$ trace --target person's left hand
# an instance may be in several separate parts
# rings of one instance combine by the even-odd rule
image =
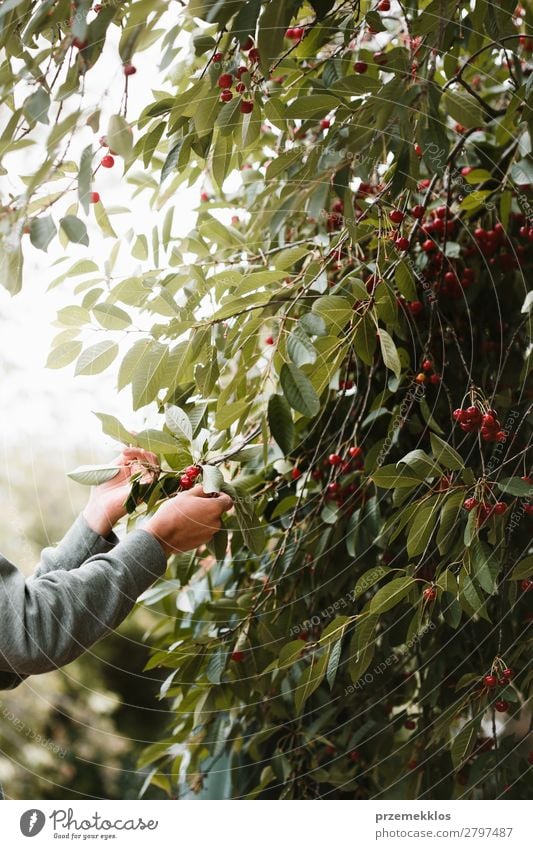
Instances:
[[[153,453],[139,448],[125,448],[120,455],[109,464],[122,467],[120,472],[110,480],[92,489],[88,503],[82,514],[90,527],[97,533],[104,537],[108,536],[116,522],[126,514],[124,504],[129,494],[131,476],[143,472],[142,483],[152,483],[157,479],[160,469],[158,456]]]

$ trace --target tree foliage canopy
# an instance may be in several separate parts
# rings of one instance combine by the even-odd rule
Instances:
[[[527,453],[531,428],[532,105],[533,14],[530,3],[440,0],[400,3],[330,0],[218,0],[109,2],[8,0],[1,6],[2,99],[10,114],[0,140],[6,175],[11,154],[26,148],[31,168],[17,194],[1,199],[2,283],[15,293],[21,286],[24,239],[45,252],[54,239],[88,248],[52,285],[73,285],[72,303],[61,310],[50,367],[74,366],[80,376],[116,368],[119,389],[130,388],[133,405],[160,423],[135,435],[107,413],[99,413],[105,433],[163,454],[164,474],[148,492],[135,485],[150,509],[178,488],[185,467],[200,463],[205,487],[232,492],[236,507],[208,552],[173,558],[170,578],[145,594],[160,615],[150,667],[169,667],[162,693],[176,713],[168,733],[140,759],[152,781],[170,793],[201,790],[245,798],[430,798],[524,796],[528,754],[512,734],[493,736],[495,718],[519,718],[531,687],[528,592],[533,586],[531,479]],[[158,216],[154,229],[120,232],[118,213],[93,194],[97,172],[115,159],[132,191]],[[85,106],[85,91],[109,38],[124,66],[124,88],[110,118]],[[137,116],[130,114],[127,94],[155,51],[163,82]],[[180,187],[198,185],[197,223],[186,237],[175,237]],[[92,256],[87,223],[95,221],[111,248],[105,256]],[[113,269],[124,248],[138,261],[138,273],[118,279]],[[88,136],[75,159],[70,149]]]

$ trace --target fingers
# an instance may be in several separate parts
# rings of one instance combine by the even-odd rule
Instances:
[[[221,514],[228,511],[232,509],[233,505],[233,500],[228,494],[224,493],[220,493],[215,503],[219,508]]]
[[[227,494],[221,492],[217,494],[209,493],[205,493],[201,485],[197,485],[182,494],[185,496],[193,496],[193,497],[209,499],[214,509],[218,511],[219,515],[232,509],[233,505],[233,499]]]

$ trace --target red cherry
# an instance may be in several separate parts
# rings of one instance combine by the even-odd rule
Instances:
[[[243,651],[235,651],[231,654],[230,659],[233,661],[237,663],[241,662],[244,660],[245,654]]]
[[[328,461],[330,465],[334,466],[338,465],[342,463],[342,458],[339,454],[335,453],[331,453],[328,458]]]
[[[356,61],[354,65],[354,69],[358,74],[362,74],[366,73],[368,69],[368,65],[366,62],[362,61]]]
[[[358,750],[354,750],[349,753],[349,757],[352,762],[358,762],[360,759],[360,754]]]
[[[254,45],[254,40],[249,34],[248,37],[240,44],[240,48],[243,52],[247,52],[252,49]]]
[[[268,345],[273,345],[274,343],[274,339],[272,336],[268,336],[265,340],[265,343]]]
[[[331,496],[337,495],[340,490],[340,486],[337,482],[333,482],[327,485],[327,494]]]
[[[244,83],[240,82],[235,87],[236,92],[240,94],[244,93],[246,90],[246,86]]]
[[[493,512],[498,515],[502,515],[506,512],[507,508],[507,504],[504,502],[498,501],[493,507]]]
[[[439,374],[435,373],[436,374],[431,375],[429,379],[431,384],[436,385],[438,385],[441,381],[441,377]]]
[[[432,587],[429,587],[423,590],[423,597],[426,601],[431,602],[435,600],[437,596],[437,592],[436,588]]]
[[[437,250],[437,247],[435,243],[432,239],[426,239],[422,244],[422,250],[427,253]]]
[[[433,367],[432,361],[429,359],[424,359],[422,363],[422,369],[425,371],[431,371]]]
[[[226,89],[230,88],[233,82],[233,78],[232,74],[228,73],[224,73],[219,76],[217,83],[218,87],[222,89]]]
[[[483,681],[484,685],[488,688],[491,689],[497,686],[498,682],[497,678],[493,675],[491,674],[487,674],[489,675],[484,676]]]
[[[237,78],[240,79],[243,75],[243,74],[248,72],[248,68],[245,66],[241,66],[237,69],[236,74]]]
[[[260,58],[260,54],[258,49],[254,47],[249,51],[248,56],[250,62],[255,63],[259,62]]]
[[[355,458],[360,456],[363,452],[361,447],[351,446],[348,451],[350,457]]]
[[[254,105],[252,101],[250,101],[242,100],[240,106],[240,112],[243,114],[249,114],[253,111]]]
[[[414,146],[414,150],[417,156],[422,157],[423,153],[422,147],[417,143]],[[421,188],[428,188],[430,184],[430,180],[426,179],[423,180],[419,182],[421,183],[419,184]]]
[[[134,65],[130,64],[125,64],[123,67],[123,72],[126,77],[128,77],[134,75],[137,71],[136,67]]]
[[[190,489],[193,485],[193,481],[191,479],[188,475],[182,475],[180,478],[180,484],[182,488],[186,490]]]
[[[398,224],[402,223],[405,217],[404,212],[398,209],[395,209],[390,212],[390,218],[393,223]]]
[[[302,473],[298,467],[294,467],[291,471],[291,477],[293,480],[297,480],[301,477]]]
[[[391,5],[390,0],[381,0],[377,7],[378,11],[386,12],[390,11],[390,9]]]
[[[115,161],[113,157],[113,156],[109,155],[109,154],[104,156],[101,160],[101,165],[106,168],[112,168],[114,165]]]
[[[442,219],[446,217],[448,211],[446,206],[439,206],[435,211],[437,218]]]
[[[330,120],[328,119],[322,119],[320,122],[320,126],[323,130],[328,129],[330,128],[331,124]]]
[[[461,174],[462,176],[467,177],[474,170],[473,167],[469,166],[464,166],[461,170]]]
[[[406,237],[400,237],[395,240],[394,244],[399,251],[408,251],[410,247],[410,240]]]
[[[425,211],[424,207],[421,205],[416,205],[412,208],[411,213],[412,215],[415,219],[419,220],[423,218]]]
[[[88,44],[87,40],[83,40],[77,37],[74,37],[72,41],[72,45],[79,50],[83,50],[87,45]]]
[[[202,202],[206,202],[209,201],[210,197],[208,193],[204,191],[202,191],[200,195],[200,198]]]
[[[220,97],[221,102],[227,103],[233,99],[233,93],[228,89],[226,89],[221,92]]]
[[[423,311],[424,307],[422,302],[418,300],[408,302],[408,308],[412,315],[416,317]]]
[[[416,728],[416,722],[413,720],[407,719],[404,723],[404,727],[409,730],[412,730]]]
[[[222,62],[224,57],[222,52],[217,52],[213,55],[212,60],[213,63],[218,63]]]
[[[95,204],[99,202],[100,200],[100,196],[98,192],[94,191],[90,193],[90,203]]]
[[[496,711],[503,713],[507,712],[509,708],[509,705],[507,701],[503,699],[499,699],[501,700],[496,701],[495,706],[494,706]]]
[[[533,516],[533,504],[527,504],[523,505],[524,512],[529,516]]]
[[[383,66],[387,61],[387,57],[385,52],[381,51],[376,51],[373,55],[374,62],[378,65]]]
[[[510,668],[506,668],[502,671],[502,675],[505,680],[510,680],[512,679],[514,675],[514,671]]]
[[[456,421],[461,420],[464,411],[460,408],[458,408],[453,411],[452,416]]]
[[[533,580],[529,579],[523,579],[520,583],[520,587],[523,592],[529,592],[533,591]]]
[[[467,498],[463,503],[463,507],[469,512],[473,510],[477,506],[479,502],[475,498],[471,497],[472,498]]]

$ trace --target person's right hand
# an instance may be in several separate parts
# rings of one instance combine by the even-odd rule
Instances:
[[[216,496],[206,495],[201,486],[196,486],[167,500],[146,523],[142,528],[154,536],[160,543],[167,557],[174,553],[179,553],[196,548],[210,540],[216,531],[221,528],[221,515],[232,508],[233,502],[229,495],[221,493]]]

